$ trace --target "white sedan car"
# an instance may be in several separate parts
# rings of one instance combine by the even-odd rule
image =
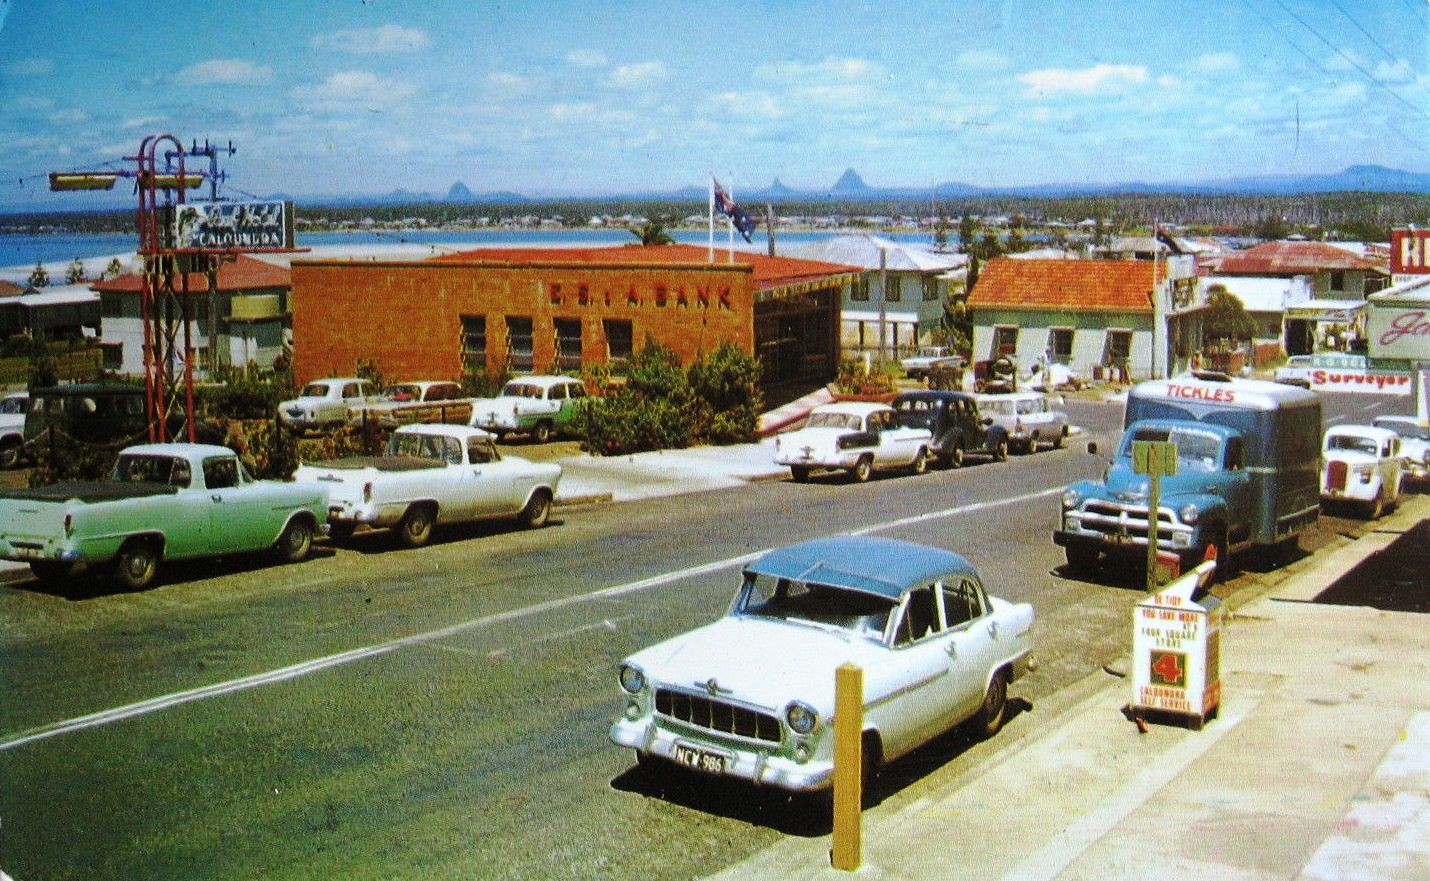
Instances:
[[[984,737],[996,733],[1005,721],[1008,686],[1031,667],[1033,608],[987,595],[976,570],[962,556],[941,549],[884,538],[843,536],[813,540],[770,552],[748,566],[732,608],[722,619],[634,654],[619,665],[618,680],[626,706],[608,734],[616,745],[633,749],[640,763],[660,768],[663,762],[795,791],[823,791],[832,785],[835,669],[848,662],[862,668],[864,753],[868,773],[970,719]]]
[[[928,429],[904,427],[893,407],[878,403],[845,401],[818,406],[811,411],[803,428],[776,437],[775,463],[789,467],[794,481],[804,482],[814,470],[845,470],[857,482],[867,481],[873,470],[906,467],[916,474],[922,474],[927,468],[932,434]]]

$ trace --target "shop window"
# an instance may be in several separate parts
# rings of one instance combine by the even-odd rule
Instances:
[[[485,372],[487,368],[487,338],[486,317],[479,315],[461,315],[460,319],[461,325],[461,359],[464,372]]]
[[[940,293],[938,279],[932,276],[924,276],[922,279],[922,286],[923,300],[926,302],[936,301],[940,299]]]
[[[603,330],[606,342],[608,362],[614,372],[620,374],[627,370],[633,354],[633,330],[631,321],[622,319],[604,319]]]
[[[577,371],[581,370],[582,336],[581,320],[577,318],[556,318],[554,322],[556,338],[557,368],[561,371]]]
[[[534,344],[533,321],[531,317],[508,316],[506,320],[507,340],[507,358],[508,368],[513,371],[530,371],[534,369]]]
[[[1018,328],[1011,326],[1003,326],[994,328],[992,357],[996,358],[1003,355],[1013,355],[1017,351]]]
[[[1052,328],[1049,335],[1049,347],[1051,360],[1055,363],[1062,364],[1071,364],[1073,348],[1074,328]]]
[[[850,297],[851,301],[861,302],[870,300],[869,283],[867,277],[862,275],[851,284]]]

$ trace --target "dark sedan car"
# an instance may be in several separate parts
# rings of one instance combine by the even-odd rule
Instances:
[[[904,427],[928,429],[932,434],[931,452],[942,464],[960,468],[966,455],[982,455],[999,462],[1007,460],[1009,444],[1007,431],[981,416],[974,396],[961,392],[929,390],[908,392],[897,396],[892,405]]]

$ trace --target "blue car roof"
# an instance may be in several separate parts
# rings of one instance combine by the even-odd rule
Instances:
[[[811,540],[772,551],[746,567],[747,572],[774,577],[834,586],[897,599],[907,590],[952,574],[965,574],[977,577],[975,568],[961,555],[934,547],[892,539],[864,536],[836,536]]]

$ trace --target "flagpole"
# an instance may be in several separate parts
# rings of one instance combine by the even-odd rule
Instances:
[[[735,223],[735,218],[732,216],[727,218],[727,262],[733,263],[733,238]],[[731,187],[727,192],[731,205],[737,205],[733,190],[733,174],[732,172],[727,175]]]
[[[708,242],[707,263],[714,263],[713,249],[714,233],[714,222],[715,196],[714,190],[715,184],[714,174],[710,175],[708,210]]]

